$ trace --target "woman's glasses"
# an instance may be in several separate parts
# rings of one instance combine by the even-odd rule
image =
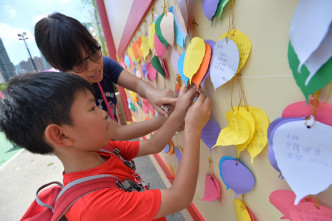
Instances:
[[[88,66],[87,60],[89,59],[93,62],[94,62],[98,61],[101,57],[102,55],[101,48],[100,45],[96,51],[90,53],[90,55],[89,55],[81,61],[75,65],[74,66],[72,70],[76,73],[80,73],[85,71],[87,68],[87,64]]]

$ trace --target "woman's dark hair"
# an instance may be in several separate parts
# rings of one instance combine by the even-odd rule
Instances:
[[[99,49],[99,45],[98,43],[89,32],[80,22],[75,19],[59,13],[53,13],[37,22],[35,26],[35,38],[37,46],[50,65],[64,72],[72,70],[73,66],[83,60],[82,53],[84,51],[88,54]]]
[[[7,90],[4,92],[3,97],[0,101],[0,131],[4,131],[8,140],[34,153],[46,154],[53,152],[53,148],[44,141],[44,132],[47,126],[53,123],[59,125],[67,124],[71,126],[70,110],[74,101],[76,94],[80,92],[85,92],[90,91],[93,95],[94,91],[89,83],[79,76],[67,73],[51,72],[42,72],[38,73],[32,73],[24,74],[13,77],[9,83]]]

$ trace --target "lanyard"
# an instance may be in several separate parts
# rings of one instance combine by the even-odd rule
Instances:
[[[116,121],[112,111],[111,110],[105,95],[103,90],[99,82],[98,81],[98,85],[102,96],[104,101],[107,108],[108,113],[114,121]]]

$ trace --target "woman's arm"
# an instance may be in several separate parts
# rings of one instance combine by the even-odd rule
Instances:
[[[171,105],[174,107],[177,100],[177,99],[173,90],[167,89],[158,89],[156,88],[151,84],[131,74],[127,71],[124,69],[121,73],[118,79],[117,83],[121,86],[137,93],[138,93],[140,97],[148,99],[149,101],[156,110],[163,115],[167,117],[168,115],[165,111],[161,109],[161,105],[167,104]]]

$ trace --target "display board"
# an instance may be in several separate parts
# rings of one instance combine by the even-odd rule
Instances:
[[[245,35],[250,42],[251,50],[237,44],[239,49],[236,69],[229,81],[215,75],[210,65],[220,71],[224,65],[231,69],[230,60],[234,60],[234,52],[221,51],[211,46],[213,52],[209,64],[211,73],[204,82],[203,90],[212,100],[212,113],[211,118],[217,125],[214,129],[208,132],[208,139],[217,139],[211,134],[219,126],[221,130],[232,127],[226,117],[226,113],[230,111],[234,113],[240,110],[238,104],[248,111],[248,107],[256,107],[263,111],[269,119],[268,123],[275,122],[276,118],[291,116],[284,113],[284,109],[293,103],[303,101],[302,106],[297,106],[292,116],[303,117],[304,109],[317,113],[317,122],[302,119],[298,121],[312,128],[305,141],[300,130],[298,139],[293,132],[298,130],[295,124],[284,130],[291,136],[292,147],[307,148],[307,153],[317,156],[323,153],[328,153],[314,162],[323,166],[313,165],[307,157],[309,168],[303,167],[297,174],[304,174],[308,178],[301,183],[310,189],[299,186],[299,179],[292,182],[292,163],[302,161],[295,155],[293,160],[284,161],[283,155],[285,151],[275,151],[275,157],[284,176],[273,167],[269,153],[269,144],[264,145],[262,150],[253,160],[247,149],[239,153],[235,145],[224,145],[231,139],[220,141],[210,149],[201,139],[200,166],[197,187],[193,203],[202,217],[194,219],[217,220],[278,220],[283,216],[296,220],[316,213],[317,219],[324,209],[326,221],[331,213],[328,208],[332,208],[332,188],[329,187],[331,175],[323,171],[330,166],[324,157],[331,157],[331,151],[323,149],[324,143],[328,142],[328,122],[332,121],[332,111],[329,106],[332,102],[330,81],[326,79],[319,92],[309,96],[308,106],[305,106],[306,97],[299,86],[298,75],[306,73],[303,68],[291,70],[291,51],[289,46],[290,38],[290,27],[299,24],[293,21],[296,10],[300,10],[299,4],[303,2],[298,0],[282,1],[250,0],[220,1],[225,7],[219,9],[219,16],[209,20],[217,9],[219,1],[184,0],[163,1],[157,0],[152,5],[152,9],[145,16],[123,54],[119,54],[119,62],[132,73],[160,88],[178,89],[180,76],[178,61],[180,55],[201,49],[190,44],[195,37],[205,40],[212,40],[225,48],[237,41],[230,36],[222,44],[220,38],[234,29]],[[152,31],[148,29],[152,23],[161,26],[157,19],[164,13],[169,13],[170,9],[182,13],[186,27],[182,32],[189,32],[182,47],[179,38],[172,45],[166,42],[167,48],[162,49],[163,40],[157,43],[154,37],[154,49],[141,49],[135,52],[135,47],[143,47],[143,35],[150,41]],[[171,145],[159,154],[165,165],[176,175],[181,148],[191,148],[183,146],[183,133],[179,132],[173,137],[174,153]],[[158,113],[149,108],[148,103],[132,92],[127,91],[128,102],[132,113],[133,121],[139,121],[153,117]],[[291,210],[293,203],[289,204],[286,199],[298,201],[304,193],[311,193],[313,197],[304,202],[316,206],[311,210]],[[206,195],[206,185],[214,186],[207,180],[207,174],[213,174],[220,187],[219,200]],[[236,168],[242,165],[245,171],[237,173],[236,169],[228,167],[219,160],[226,156],[230,160],[235,157]],[[234,170],[234,174],[242,174],[234,184],[241,186],[237,196],[232,185],[232,177],[225,172]],[[165,77],[155,69],[151,63],[156,55],[164,67]],[[270,137],[277,147],[287,144],[282,138],[278,139]],[[267,128],[257,126],[259,121],[252,124],[256,126],[256,133],[267,133]],[[238,72],[238,66],[245,53],[249,57]],[[327,64],[316,72],[332,73]],[[113,38],[118,40],[122,33],[113,29]],[[312,135],[321,122],[325,125],[316,135]],[[273,192],[278,190],[293,190],[297,196],[295,200],[291,192]],[[326,111],[324,121],[318,119],[320,111]],[[281,129],[276,129],[275,136],[282,136]],[[202,60],[198,54],[190,61]],[[165,40],[169,37],[166,30],[160,30],[165,35]],[[174,19],[173,25],[179,25],[181,21]],[[219,173],[225,165],[224,177]],[[317,183],[314,183],[314,174],[319,177]],[[292,159],[291,152],[288,152],[288,159]],[[219,53],[219,57],[213,57],[215,53]],[[217,82],[223,80],[227,82],[223,84]],[[183,12],[183,4],[187,7]],[[311,82],[317,80],[313,76]],[[174,3],[179,6],[178,11]],[[228,60],[219,62],[223,58]],[[252,182],[250,172],[254,178]],[[188,75],[189,70],[184,70]],[[179,34],[178,28],[175,34]]]

